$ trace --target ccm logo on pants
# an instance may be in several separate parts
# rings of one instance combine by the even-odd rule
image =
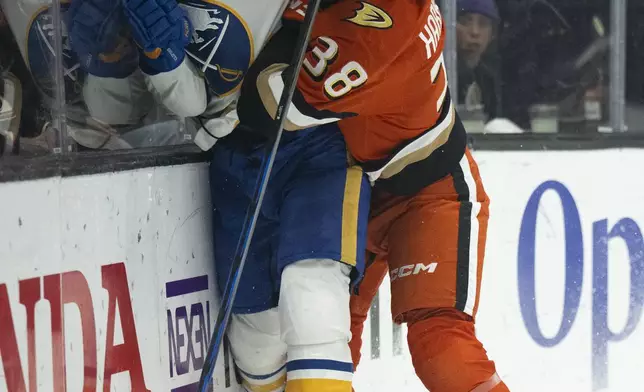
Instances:
[[[412,275],[417,275],[421,272],[432,273],[436,270],[438,263],[434,262],[427,265],[421,263],[406,265],[399,268],[396,268],[390,271],[390,278],[391,282],[399,278],[403,278]]]

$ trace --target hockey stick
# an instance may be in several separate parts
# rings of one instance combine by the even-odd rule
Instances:
[[[314,20],[320,5],[321,0],[311,0],[306,11],[305,18],[297,42],[297,50],[291,62],[294,66],[289,79],[285,84],[277,109],[274,121],[277,131],[273,145],[267,145],[267,149],[263,164],[263,169],[258,180],[242,229],[240,238],[226,286],[223,292],[223,296],[211,339],[207,356],[203,366],[198,386],[198,392],[205,392],[211,381],[219,351],[232,313],[232,308],[251,243],[257,221],[283,131],[284,124],[296,86],[297,80],[308,44]]]

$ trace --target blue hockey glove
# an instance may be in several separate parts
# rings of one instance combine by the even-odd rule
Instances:
[[[175,0],[123,0],[126,14],[131,25],[134,38],[144,54],[140,58],[141,69],[147,74],[152,75],[173,70],[180,65],[185,56],[185,47],[189,44],[192,31],[192,27],[184,11],[180,8]]]
[[[79,58],[80,66],[89,73],[98,76],[104,77],[125,78],[134,72],[138,66],[138,53],[129,35],[129,27],[120,0],[73,0],[65,16],[71,47]]]

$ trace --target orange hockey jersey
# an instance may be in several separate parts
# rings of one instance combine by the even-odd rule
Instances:
[[[445,28],[439,8],[432,0],[373,0],[369,1],[339,0],[319,12],[314,24],[311,39],[298,80],[295,95],[287,116],[287,129],[292,130],[338,121],[351,154],[364,168],[371,178],[396,194],[410,194],[443,177],[457,165],[465,151],[466,135],[450,98],[443,55]],[[283,90],[290,57],[283,62],[264,67],[257,77],[257,88],[263,104],[269,113],[274,113]],[[286,10],[285,20],[303,20],[306,0],[294,0]]]

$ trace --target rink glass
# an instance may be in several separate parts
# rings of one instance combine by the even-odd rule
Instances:
[[[498,19],[482,17],[462,9],[463,1],[441,1],[447,35],[445,50],[450,90],[469,133],[472,147],[482,149],[588,148],[637,144],[641,138],[640,129],[644,119],[644,77],[641,71],[644,59],[640,46],[644,44],[637,21],[644,12],[644,6],[632,1],[610,1],[604,0],[540,2],[527,8],[509,0],[491,0],[498,11]],[[31,70],[30,80],[21,80],[25,99],[23,109],[35,113],[38,121],[22,122],[20,132],[19,154],[4,153],[0,167],[19,167],[21,159],[29,159],[47,154],[77,156],[89,154],[120,161],[136,161],[143,154],[150,159],[168,154],[198,156],[199,151],[192,143],[195,130],[191,123],[170,116],[161,107],[142,100],[138,106],[139,114],[125,124],[112,124],[93,116],[84,89],[88,80],[71,48],[65,22],[70,2],[61,0],[43,0],[26,2],[19,8],[14,0],[0,0],[6,22],[16,42],[17,51],[3,55]],[[35,84],[41,98],[32,100],[29,83]]]

